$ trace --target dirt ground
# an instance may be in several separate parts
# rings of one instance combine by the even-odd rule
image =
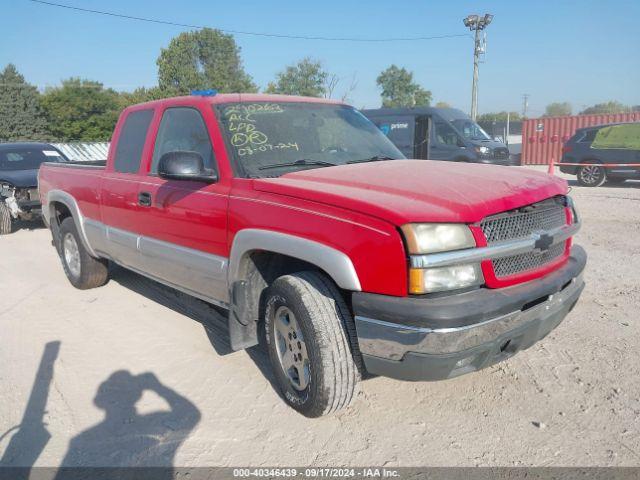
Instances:
[[[572,192],[585,223],[576,240],[589,252],[585,291],[577,307],[553,333],[534,347],[493,368],[448,381],[432,383],[405,383],[383,378],[367,379],[351,409],[317,420],[306,419],[285,406],[274,389],[266,355],[259,350],[233,352],[229,350],[224,319],[213,308],[125,270],[116,268],[109,284],[97,290],[77,291],[67,282],[46,229],[24,229],[0,238],[0,464],[51,466],[67,465],[284,466],[386,465],[391,466],[640,466],[640,323],[637,318],[640,301],[640,182],[628,182],[622,187],[580,188],[573,183]]]

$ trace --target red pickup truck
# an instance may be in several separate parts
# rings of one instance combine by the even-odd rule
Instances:
[[[406,380],[439,380],[482,369],[530,346],[553,330],[574,306],[584,287],[585,251],[571,242],[581,223],[563,179],[519,168],[406,159],[369,120],[352,107],[333,101],[298,97],[201,92],[196,95],[151,102],[126,108],[117,123],[106,165],[46,164],[40,169],[39,186],[44,214],[69,281],[79,289],[99,287],[108,281],[108,262],[113,262],[228,310],[229,333],[234,350],[258,344],[262,328],[274,371],[286,402],[306,416],[319,416],[347,406],[365,372]]]

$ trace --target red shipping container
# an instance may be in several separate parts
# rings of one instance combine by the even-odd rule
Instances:
[[[640,112],[633,112],[629,113],[581,115],[556,117],[546,117],[524,120],[522,130],[522,164],[537,165],[549,164],[552,158],[554,162],[559,162],[562,155],[561,149],[564,143],[574,134],[577,129],[589,126],[623,122],[640,122]]]

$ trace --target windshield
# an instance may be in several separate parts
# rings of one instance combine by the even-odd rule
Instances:
[[[491,140],[488,134],[476,123],[469,119],[457,119],[450,122],[465,138],[472,140]]]
[[[284,102],[259,102],[217,105],[218,116],[223,128],[227,143],[237,164],[245,176],[253,178],[278,176],[292,171],[366,161],[384,160],[405,158],[380,130],[354,108],[342,105]]]
[[[64,161],[64,159],[58,151],[51,149],[18,149],[10,150],[0,151],[0,170],[27,170],[38,169],[43,162],[55,162]]]

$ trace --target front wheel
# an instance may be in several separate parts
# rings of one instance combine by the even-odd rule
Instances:
[[[355,330],[350,313],[339,291],[329,278],[317,272],[306,271],[280,277],[273,282],[266,294],[265,322],[267,346],[273,370],[283,396],[289,405],[307,417],[319,417],[346,407],[353,399],[361,374],[361,364],[355,340]]]
[[[590,187],[598,187],[604,184],[607,178],[605,168],[597,164],[587,164],[582,166],[578,167],[577,176],[577,181],[581,186]]]

